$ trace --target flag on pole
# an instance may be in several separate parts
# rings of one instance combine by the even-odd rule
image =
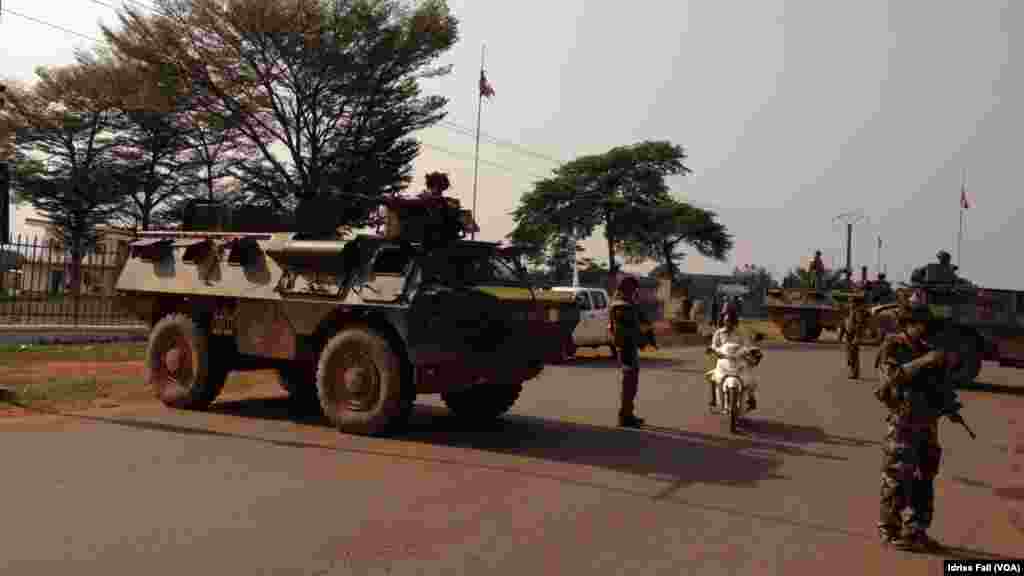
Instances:
[[[968,210],[970,206],[966,194],[966,185],[962,183],[961,188],[961,194],[960,201],[961,209]]]
[[[479,84],[480,96],[489,98],[495,96],[495,91],[486,78],[485,73],[483,69],[481,69],[481,72]]]

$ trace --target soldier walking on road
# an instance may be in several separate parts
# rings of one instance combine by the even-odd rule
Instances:
[[[642,312],[637,308],[636,300],[639,284],[635,277],[625,275],[620,282],[611,306],[611,320],[609,325],[618,354],[618,360],[621,367],[621,402],[619,416],[619,425],[626,427],[640,427],[645,421],[635,415],[635,401],[638,391],[639,351],[651,336],[644,333],[648,323]]]
[[[925,533],[932,523],[934,507],[934,481],[939,469],[942,451],[938,441],[938,421],[943,414],[955,414],[959,407],[954,396],[949,397],[942,394],[947,359],[944,352],[931,348],[924,340],[931,318],[927,307],[912,303],[901,310],[900,319],[903,331],[886,337],[879,354],[879,381],[873,393],[889,410],[883,456],[879,533],[883,543],[902,549],[933,549],[940,546]],[[911,510],[907,522],[903,521],[902,512],[906,507]]]
[[[848,371],[848,378],[853,379],[859,379],[860,369],[860,359],[859,355],[861,342],[867,321],[867,312],[862,301],[851,301],[850,310],[846,319],[842,335],[845,342],[846,360]]]

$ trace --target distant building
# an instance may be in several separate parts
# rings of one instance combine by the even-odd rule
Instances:
[[[25,225],[30,231],[27,238],[8,246],[5,252],[14,253],[16,257],[4,258],[16,262],[16,272],[7,270],[2,279],[6,290],[15,290],[20,293],[43,294],[60,294],[70,289],[70,276],[71,256],[50,221],[40,218],[26,218]],[[128,255],[129,245],[136,233],[132,230],[102,225],[99,229],[101,237],[98,243],[83,259],[81,269],[83,294],[112,295],[117,276]]]

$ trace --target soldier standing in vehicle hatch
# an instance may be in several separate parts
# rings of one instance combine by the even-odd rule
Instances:
[[[611,305],[611,316],[609,324],[618,353],[618,360],[621,367],[621,402],[619,416],[619,425],[625,427],[640,427],[645,421],[635,415],[635,401],[638,391],[639,349],[652,340],[649,325],[643,313],[637,306],[636,300],[639,283],[633,276],[624,276],[620,282]]]

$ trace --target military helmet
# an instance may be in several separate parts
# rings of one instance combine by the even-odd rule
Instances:
[[[951,257],[950,253],[944,250],[940,250],[937,254],[937,259],[941,262],[945,262],[950,261]]]

